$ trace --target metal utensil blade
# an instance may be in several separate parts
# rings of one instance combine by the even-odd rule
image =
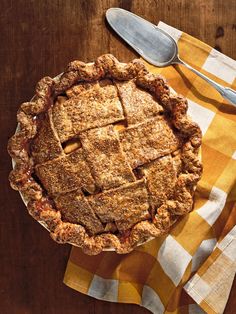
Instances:
[[[157,66],[164,66],[170,63],[170,61],[174,59],[177,51],[177,47],[175,42],[164,32],[155,25],[128,11],[118,8],[112,8],[107,10],[106,15],[107,20],[111,27],[139,54],[146,60],[151,63]]]

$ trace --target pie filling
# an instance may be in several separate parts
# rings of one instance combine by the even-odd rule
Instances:
[[[65,154],[69,154],[78,149],[79,148],[83,147],[82,146],[80,141],[79,138],[76,138],[69,140],[63,143],[62,142],[62,147],[65,153]]]

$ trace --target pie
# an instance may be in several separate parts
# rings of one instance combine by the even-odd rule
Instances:
[[[128,64],[119,62],[114,56],[107,54],[100,56],[94,63],[85,63],[78,61],[71,62],[65,72],[55,78],[46,77],[40,80],[36,87],[36,94],[32,101],[23,103],[17,113],[19,129],[11,138],[8,145],[9,154],[15,161],[15,166],[9,177],[12,188],[21,192],[26,201],[29,213],[49,230],[52,238],[59,243],[69,243],[82,248],[85,253],[92,255],[107,249],[114,249],[118,253],[128,253],[138,245],[153,237],[158,237],[169,232],[171,226],[182,216],[192,210],[194,190],[202,172],[202,166],[198,155],[201,142],[201,131],[198,125],[187,116],[187,101],[184,97],[172,93],[163,77],[149,73],[141,60],[134,60]]]

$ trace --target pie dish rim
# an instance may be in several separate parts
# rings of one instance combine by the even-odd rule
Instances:
[[[156,237],[151,237],[147,239],[146,240],[139,243],[138,241],[135,246],[136,247],[145,243]],[[116,251],[116,249],[114,248],[107,248],[105,247],[101,250],[104,251]],[[46,229],[50,231],[50,228],[47,227],[44,222],[41,221],[37,219],[40,224],[43,225]],[[63,72],[56,76],[53,80],[57,79],[58,77],[59,79],[67,72]],[[19,190],[22,199],[25,204],[27,205],[27,202],[25,198],[21,192]],[[18,132],[20,128],[18,122],[17,128],[15,134],[18,133]],[[178,99],[183,102],[186,102],[185,98],[181,98],[181,97]],[[13,168],[15,163],[14,158],[12,158]],[[180,95],[175,94],[174,97],[178,98],[179,96]],[[76,246],[80,246],[81,245],[76,245],[75,243],[71,243],[72,244]],[[118,63],[121,64],[127,65],[126,63]],[[70,243],[69,240],[64,242]],[[89,63],[90,65],[95,64],[93,63]],[[34,96],[31,101],[33,101],[33,100],[35,96]],[[170,89],[170,87],[168,84],[168,88]],[[199,136],[200,133],[197,135]],[[150,72],[147,73],[150,74]],[[198,126],[197,126],[198,128],[200,127]],[[185,115],[186,117],[186,112]],[[169,95],[171,95],[170,93]],[[201,142],[201,138],[200,139]],[[88,66],[88,63],[87,64]],[[195,125],[196,127],[196,124]],[[200,136],[201,137],[201,134]]]

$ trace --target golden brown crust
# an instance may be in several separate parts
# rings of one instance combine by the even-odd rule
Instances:
[[[164,203],[171,197],[173,197],[173,193],[176,183],[178,174],[178,170],[175,164],[175,159],[170,155],[166,155],[164,156],[144,165],[140,168],[147,181],[147,188],[149,192],[150,205],[153,211]]]
[[[37,85],[35,98],[30,102],[23,103],[18,112],[17,118],[20,128],[8,142],[8,151],[16,164],[9,177],[12,187],[22,192],[27,201],[29,213],[49,230],[53,239],[60,243],[68,242],[81,247],[88,254],[97,254],[106,248],[113,248],[119,253],[129,253],[139,243],[144,241],[151,236],[156,237],[166,233],[178,217],[190,211],[193,205],[193,190],[201,176],[202,166],[198,157],[198,149],[201,143],[201,132],[199,126],[187,116],[187,102],[184,97],[171,95],[167,84],[161,76],[148,73],[143,63],[139,60],[135,60],[128,64],[118,62],[112,55],[103,55],[93,63],[88,64],[78,61],[71,62],[65,72],[54,80],[48,77],[41,80]],[[135,84],[146,91],[150,91],[164,109],[164,118],[158,115],[147,122],[141,122],[138,117],[131,117],[131,123],[139,121],[140,123],[125,129],[116,131],[121,140],[121,148],[131,160],[130,164],[133,168],[170,153],[179,148],[178,154],[174,153],[173,162],[170,162],[171,172],[175,178],[175,184],[174,193],[170,193],[165,202],[153,211],[154,217],[150,218],[148,211],[148,193],[143,180],[132,183],[127,183],[123,189],[127,189],[127,197],[122,199],[131,210],[128,216],[124,214],[122,222],[122,210],[118,205],[122,187],[86,198],[90,203],[85,202],[88,209],[104,218],[103,211],[108,205],[113,206],[119,218],[115,223],[111,221],[94,231],[89,219],[85,227],[79,224],[80,219],[76,212],[68,219],[72,222],[63,222],[63,216],[71,214],[60,204],[68,202],[68,210],[71,202],[75,202],[74,207],[81,206],[81,199],[75,199],[75,185],[70,189],[71,196],[66,200],[58,201],[58,206],[62,211],[58,210],[39,184],[35,180],[34,175],[35,165],[38,170],[42,166],[35,163],[53,163],[55,159],[66,159],[60,142],[71,137],[75,126],[68,126],[69,135],[64,138],[57,127],[56,133],[54,127],[56,119],[54,100],[57,96],[66,92],[70,100],[64,99],[59,106],[58,112],[64,115],[63,119],[59,117],[57,121],[67,120],[68,111],[63,112],[65,102],[69,102],[75,97],[92,90],[102,79],[112,79],[122,81],[134,80]],[[42,114],[48,115],[48,126],[43,130],[48,130],[48,145],[52,145],[52,151],[48,152],[43,148],[43,140],[37,144],[36,138],[40,137],[40,129],[35,123]],[[29,148],[31,142],[33,138],[36,146],[40,146],[44,152],[33,148],[33,160]],[[82,87],[75,87],[79,81],[83,81],[89,85]],[[161,127],[168,141],[157,134]],[[147,180],[153,180],[149,170],[145,168]],[[55,116],[53,125],[50,119],[52,106]],[[144,126],[145,136],[139,134],[140,126]],[[88,190],[91,194],[95,189],[93,182]],[[123,95],[123,106],[127,106],[127,97]],[[146,114],[144,105],[141,110],[140,117]],[[131,203],[131,193],[138,193]],[[123,119],[121,110],[120,115],[114,122]],[[99,201],[104,204],[104,207],[96,206]],[[87,232],[87,228],[91,228],[90,232],[98,234],[92,235]],[[135,214],[141,215],[135,223]],[[149,190],[157,188],[149,184]],[[130,186],[136,186],[135,190],[130,190]],[[73,173],[70,162],[68,168]],[[154,153],[148,149],[153,146]],[[91,213],[94,220],[99,219]],[[177,131],[173,132],[172,125]],[[52,193],[56,191],[48,188]],[[128,117],[128,108],[125,113]],[[157,113],[154,109],[153,116]],[[85,135],[80,135],[82,140]],[[45,133],[43,137],[47,141]],[[122,196],[126,195],[124,190]],[[59,197],[63,198],[62,193]]]
[[[39,129],[31,145],[31,153],[33,157],[36,164],[45,162],[56,158],[64,155],[62,147],[60,141],[56,132],[55,131],[52,121],[52,114],[50,109],[49,109],[41,123],[39,121],[40,126],[38,127]]]
[[[88,201],[84,196],[80,189],[75,191],[66,193],[65,194],[61,194],[54,198],[57,208],[61,211],[62,219],[68,222],[76,224],[80,224],[84,226],[89,233],[91,235],[103,232],[104,230],[103,226],[100,220],[96,216],[93,210]]]
[[[129,183],[121,186],[121,187],[101,193],[88,197],[88,201],[94,211],[103,223],[114,221],[119,231],[123,232],[133,227],[138,221],[149,219],[150,215],[148,211],[149,206],[148,199],[148,194],[143,180],[140,180],[133,183]]]
[[[140,123],[150,118],[157,116],[161,112],[163,112],[163,106],[159,105],[156,99],[148,92],[140,88],[135,84],[134,80],[127,81],[116,81],[115,83],[118,89],[123,106],[126,119],[129,126],[135,124]]]
[[[63,142],[83,131],[96,127],[101,127],[124,119],[122,108],[117,91],[115,87],[110,80],[102,80],[96,84],[90,84],[90,87],[86,88],[83,92],[79,93],[79,97],[73,97],[58,105],[55,105],[53,111],[53,117],[56,130],[62,142]]]
[[[157,117],[144,122],[120,131],[119,135],[122,147],[132,168],[135,168],[145,163],[156,159],[160,157],[170,153],[178,149],[181,143],[181,139],[180,134],[176,134],[171,127],[170,124],[166,118],[162,116]]]
[[[78,188],[81,188],[91,193],[95,192],[95,183],[91,175],[90,170],[84,158],[82,149],[78,149],[70,154],[63,156],[41,164],[37,164],[35,167],[36,174],[49,194],[66,193],[74,190]]]
[[[135,177],[133,173],[131,168],[126,160],[125,155],[122,150],[118,137],[112,125],[100,128],[95,128],[84,132],[80,134],[81,143],[84,150],[85,155],[95,179],[97,185],[102,189],[110,189],[115,187],[120,186],[125,183],[135,181]]]
[[[79,96],[81,93],[94,87],[98,85],[98,81],[94,81],[96,82],[84,83],[80,83],[71,87],[71,88],[65,91],[68,98],[71,98]]]

